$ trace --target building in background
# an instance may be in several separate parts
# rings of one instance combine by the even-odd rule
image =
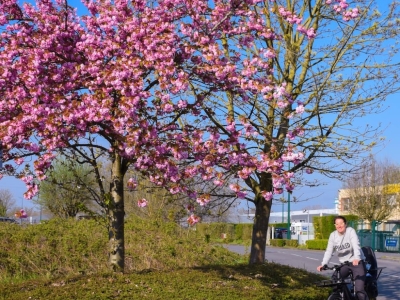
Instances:
[[[381,231],[392,231],[395,235],[400,235],[400,184],[391,184],[381,188],[382,194],[386,196],[388,200],[388,202],[391,206],[389,215],[382,222],[378,222],[376,230]],[[354,212],[352,200],[350,196],[351,191],[348,189],[340,189],[338,196],[337,207],[338,213],[342,215],[351,214],[358,214]],[[370,222],[363,220],[360,227],[367,229],[371,229],[371,225]]]

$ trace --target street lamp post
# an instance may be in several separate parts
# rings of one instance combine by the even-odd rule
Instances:
[[[288,190],[288,209],[287,226],[287,239],[291,239],[291,231],[290,224],[291,226],[290,219],[290,193]],[[288,164],[288,170],[290,170],[290,161]]]

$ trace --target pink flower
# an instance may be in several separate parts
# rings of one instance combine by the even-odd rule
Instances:
[[[199,195],[199,197],[195,200],[202,206],[208,205],[207,204],[210,202],[211,198],[210,200],[210,195],[208,194],[201,194],[203,195]]]
[[[24,161],[24,158],[18,158],[14,159],[14,160],[17,165],[21,165]]]
[[[197,223],[201,220],[201,218],[193,214],[187,219],[188,224],[191,226],[195,225]]]
[[[224,183],[224,181],[220,179],[217,179],[212,182],[217,186],[222,186]]]
[[[24,209],[22,209],[18,211],[14,214],[15,216],[16,217],[22,219],[22,218],[26,218],[28,217],[27,214]]]
[[[127,186],[130,191],[134,190],[137,186],[137,183],[136,179],[132,178],[130,178],[127,183]]]
[[[144,198],[143,198],[139,200],[138,201],[137,203],[138,207],[146,207],[148,205],[148,201]]]
[[[245,191],[238,191],[236,194],[236,196],[240,199],[244,199],[247,194],[247,192]]]
[[[239,192],[240,190],[240,186],[237,184],[230,184],[229,186],[231,190],[235,192]]]
[[[302,105],[300,105],[296,107],[296,112],[297,114],[301,114],[304,113],[304,106]]]
[[[306,168],[306,170],[305,170],[307,174],[312,174],[313,172],[314,171],[310,168]]]
[[[266,201],[270,201],[273,197],[273,193],[272,192],[262,191],[261,194],[264,198]]]
[[[190,204],[189,203],[186,207],[186,210],[189,212],[193,212],[195,208],[194,205]]]

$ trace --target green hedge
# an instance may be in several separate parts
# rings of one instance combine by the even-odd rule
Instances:
[[[237,240],[251,240],[252,236],[253,224],[235,224],[234,226],[235,234],[234,239]]]
[[[270,244],[271,246],[280,247],[284,247],[286,243],[287,240],[281,239],[272,239],[271,241],[270,239]]]
[[[325,239],[329,239],[329,234],[330,236],[331,232],[335,231],[336,229],[334,225],[334,220],[336,216],[332,215],[328,216],[315,217],[313,218],[314,232],[314,237],[316,240]],[[346,218],[348,226],[352,227],[357,230],[357,224],[359,219],[357,216],[353,215],[345,215],[344,217]]]
[[[327,248],[328,240],[329,239],[321,239],[317,240],[310,240],[306,241],[307,250],[308,249],[319,250],[325,250]]]
[[[202,235],[207,239],[215,240],[221,239],[225,239],[228,241],[240,240],[244,241],[247,240],[251,240],[253,224],[242,224],[220,223],[200,223],[196,225],[196,229],[200,235]]]
[[[271,239],[270,241],[270,245],[272,246],[279,247],[283,247],[285,246],[297,248],[299,245],[297,240],[278,239],[277,239]]]
[[[279,228],[287,228],[287,223],[273,223],[269,224],[270,227]]]
[[[289,247],[296,247],[296,249],[299,245],[297,240],[285,240],[285,245]]]

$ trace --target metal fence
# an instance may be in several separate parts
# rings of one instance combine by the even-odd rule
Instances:
[[[400,252],[399,246],[400,244],[400,236],[396,236],[391,232],[384,231],[366,232],[361,230],[357,233],[360,241],[361,246],[371,246],[374,250],[382,252]]]
[[[360,242],[360,246],[369,246],[375,250],[381,252],[396,252],[400,253],[400,236],[392,231],[382,231],[376,230],[378,224],[374,222],[372,224],[371,229],[358,229],[362,227],[360,222],[349,222],[349,226],[353,227],[357,232]]]

